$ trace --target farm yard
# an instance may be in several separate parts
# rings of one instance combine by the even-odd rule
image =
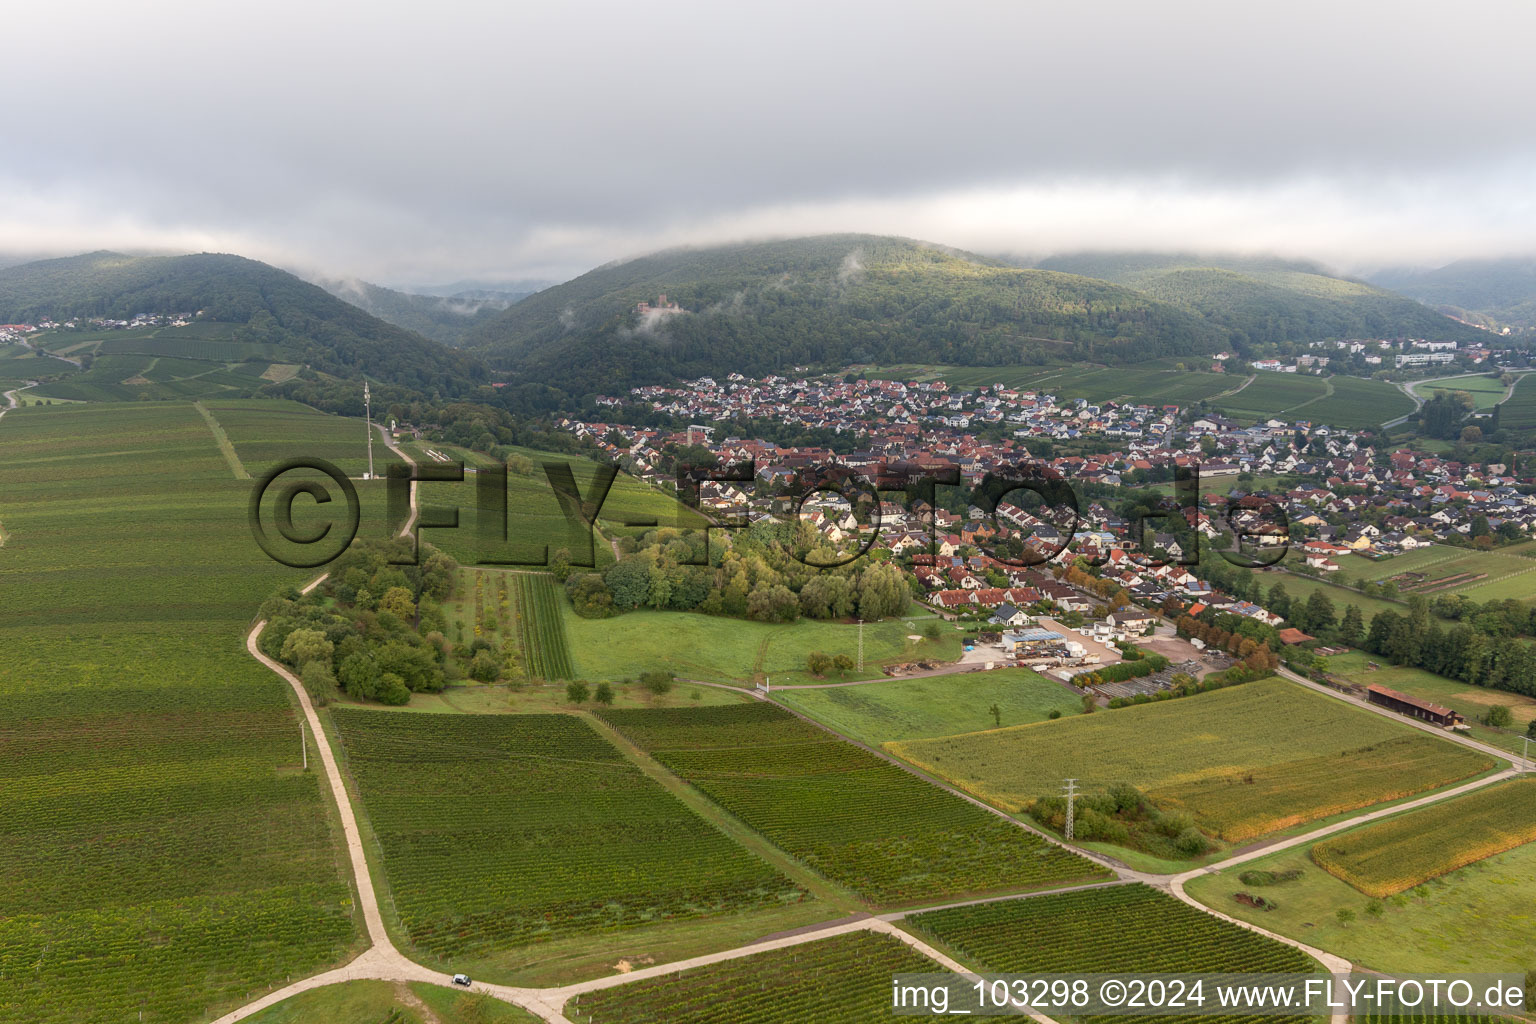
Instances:
[[[887,906],[1007,890],[1019,891],[1104,877],[1104,870],[952,795],[875,756],[767,703],[700,709],[599,711],[599,716],[673,772],[787,852],[831,880],[855,890],[872,903]]]
[[[587,1024],[817,1024],[859,1024],[891,1015],[891,978],[894,974],[934,972],[943,968],[895,937],[871,932],[854,932],[580,995],[567,1004],[566,1016]],[[901,1019],[932,1023],[943,1018],[916,1014]]]
[[[1162,808],[1188,811],[1203,830],[1228,842],[1241,842],[1296,825],[1427,790],[1492,769],[1493,759],[1276,678],[1161,703],[1128,707],[1085,716],[935,739],[887,743],[885,749],[1014,814],[1031,800],[1058,791],[1061,779],[1076,776],[1089,791],[1128,781]]]
[[[1344,957],[1366,969],[1390,973],[1431,975],[1436,972],[1525,972],[1531,963],[1531,906],[1536,906],[1536,843],[1529,843],[1453,871],[1383,900],[1369,897],[1315,865],[1305,844],[1219,872],[1197,877],[1185,884],[1188,894],[1218,911]],[[1256,887],[1239,876],[1254,877],[1253,872],[1296,873],[1294,881]],[[1245,905],[1233,898],[1240,890],[1262,895],[1275,906],[1268,911]]]
[[[1180,972],[1313,973],[1323,968],[1301,951],[1231,923],[1213,917],[1147,885],[1133,884],[939,910],[907,919],[917,930],[971,968],[992,973],[1176,973]],[[1196,1017],[1167,1017],[1163,1020],[1232,1022],[1267,1018],[1204,1015]],[[1124,1017],[1088,1018],[1113,1022]]]
[[[1519,778],[1325,839],[1312,847],[1311,856],[1317,865],[1369,896],[1389,897],[1467,865],[1536,840],[1536,778]]]
[[[1510,597],[1525,600],[1536,598],[1536,580],[1529,577],[1536,569],[1530,559],[1498,550],[1476,551],[1437,544],[1401,554],[1379,562],[1351,559],[1350,574],[1377,582],[1392,580],[1402,595],[1421,594],[1432,597],[1448,594],[1458,594],[1479,602]]]
[[[567,715],[407,715],[338,707],[331,714],[380,853],[391,904],[410,943],[430,962],[482,962],[515,947],[577,934],[590,934],[663,921],[728,915],[800,902],[807,894],[767,864],[748,853],[652,780],[579,717]]]
[[[1064,716],[1082,713],[1081,698],[1071,690],[1028,669],[1004,668],[983,672],[889,680],[856,686],[774,691],[779,701],[873,747],[888,741],[945,736],[994,726],[991,708],[996,704],[1003,725],[1045,721],[1052,711]]]
[[[1466,717],[1473,738],[1513,752],[1524,751],[1521,735],[1536,716],[1536,698],[1456,681],[1416,668],[1396,666],[1356,650],[1346,655],[1331,656],[1326,660],[1329,674],[1360,686],[1367,686],[1374,683],[1450,707]],[[1515,725],[1513,730],[1497,730],[1482,725],[1481,720],[1494,704],[1510,708]]]
[[[278,984],[331,967],[357,950],[353,902],[327,800],[315,774],[302,772],[298,724],[287,686],[245,655],[243,636],[255,608],[280,584],[302,582],[303,573],[276,565],[255,547],[243,516],[250,483],[234,479],[202,417],[186,402],[24,408],[0,419],[0,517],[9,536],[4,549],[6,613],[0,620],[0,646],[8,655],[0,684],[0,841],[7,868],[0,879],[0,1022],[74,1024],[107,1020],[202,1021]]]

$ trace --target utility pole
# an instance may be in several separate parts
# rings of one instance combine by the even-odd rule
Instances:
[[[1524,758],[1527,764],[1527,770],[1532,770],[1533,767],[1531,761],[1529,749],[1529,745],[1531,737],[1528,735],[1523,737],[1524,745]]]
[[[863,631],[863,620],[859,618],[858,623],[857,669],[862,672],[864,654]]]
[[[303,770],[307,772],[307,745],[304,718],[300,717],[301,749],[302,762]]]
[[[365,479],[373,479],[374,471],[372,444],[371,403],[371,396],[368,382],[365,380],[364,392],[365,402],[365,416],[367,433],[368,453],[368,471]]]
[[[1070,841],[1074,838],[1074,809],[1077,779],[1066,779],[1064,789],[1067,799],[1067,806],[1065,826],[1065,838]]]

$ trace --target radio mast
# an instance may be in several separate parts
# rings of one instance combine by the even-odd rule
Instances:
[[[374,473],[372,445],[371,402],[371,396],[368,383],[365,379],[364,389],[365,407],[365,418],[367,426],[368,460],[368,469],[365,479],[373,479]]]

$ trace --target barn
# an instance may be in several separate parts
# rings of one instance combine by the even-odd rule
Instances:
[[[1383,686],[1373,684],[1368,687],[1368,701],[1407,716],[1417,718],[1447,728],[1463,725],[1465,721],[1461,714],[1453,710]]]

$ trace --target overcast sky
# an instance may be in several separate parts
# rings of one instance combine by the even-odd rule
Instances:
[[[1032,253],[1114,247],[1281,251],[1352,268],[1536,252],[1536,139],[1530,105],[1536,93],[1536,8],[1527,3],[1299,2],[1268,4],[965,2],[618,4],[273,0],[235,6],[198,0],[56,0],[8,6],[0,171],[0,251],[65,253],[104,248],[234,251],[304,271],[400,284],[472,278],[566,278],[597,264],[674,244],[846,230],[901,234],[988,252]]]

